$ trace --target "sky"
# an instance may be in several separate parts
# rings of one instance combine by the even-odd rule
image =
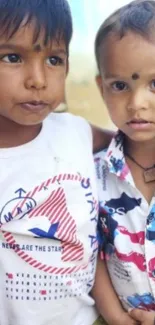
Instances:
[[[71,52],[89,53],[93,52],[93,45],[96,33],[100,25],[113,11],[126,4],[130,2],[129,0],[68,0],[71,8],[73,19],[74,32],[71,47]]]
[[[75,82],[86,82],[92,78],[94,81],[94,75],[97,71],[94,52],[94,42],[96,33],[99,27],[104,20],[114,11],[120,7],[130,2],[130,0],[68,0],[70,5],[73,19],[73,37],[71,42],[70,51],[70,70],[69,77]]]

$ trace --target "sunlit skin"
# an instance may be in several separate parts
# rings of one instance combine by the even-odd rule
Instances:
[[[65,81],[68,69],[68,58],[66,46],[62,39],[59,43],[53,40],[44,47],[44,32],[42,31],[35,44],[33,44],[34,28],[33,22],[25,27],[21,27],[13,37],[9,40],[4,36],[0,38],[0,147],[7,147],[21,144],[30,141],[39,133],[42,122],[48,114],[54,110],[64,99]]]

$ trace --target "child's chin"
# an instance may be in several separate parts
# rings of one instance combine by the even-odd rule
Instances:
[[[137,142],[146,142],[155,140],[155,132],[134,132],[131,134],[126,134],[127,137],[131,140]]]
[[[31,126],[40,125],[43,121],[48,115],[48,114],[44,116],[34,116],[30,118],[31,117],[27,117],[19,118],[12,121],[15,122],[17,124],[25,126]]]

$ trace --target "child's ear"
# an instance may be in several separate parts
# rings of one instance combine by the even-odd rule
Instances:
[[[103,97],[103,85],[102,78],[100,74],[97,74],[95,79],[96,81],[96,83],[98,87],[102,97]]]

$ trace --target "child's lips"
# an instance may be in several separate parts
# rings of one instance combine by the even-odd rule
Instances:
[[[154,123],[153,122],[141,119],[134,119],[130,121],[126,124],[130,127],[135,130],[141,130],[150,129],[153,125],[154,127]]]
[[[24,102],[20,104],[22,108],[28,111],[34,112],[38,112],[43,110],[46,109],[49,104],[47,102],[39,101],[32,101],[28,102]]]

